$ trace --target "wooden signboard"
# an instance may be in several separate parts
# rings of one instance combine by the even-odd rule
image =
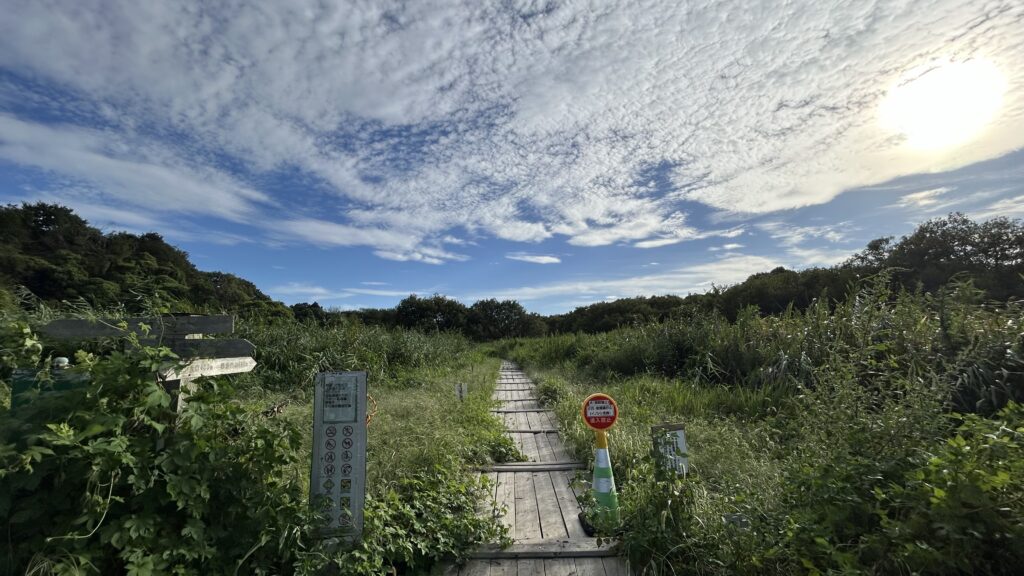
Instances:
[[[312,505],[324,513],[327,527],[326,535],[338,537],[351,542],[359,538],[362,532],[366,474],[366,454],[367,372],[324,372],[318,374],[315,380],[313,438],[310,496]]]
[[[229,333],[233,331],[233,317],[229,315],[198,315],[179,314],[157,317],[135,317],[120,319],[71,319],[55,320],[40,328],[41,333],[54,340],[77,341],[94,338],[137,336],[140,345],[166,346],[181,358],[181,365],[167,365],[156,373],[167,390],[176,396],[176,408],[181,411],[193,389],[193,382],[195,378],[249,372],[256,366],[254,345],[243,339],[217,338],[204,338],[204,335]]]

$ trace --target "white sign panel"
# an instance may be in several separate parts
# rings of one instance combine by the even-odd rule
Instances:
[[[688,449],[683,425],[656,426],[651,429],[654,438],[655,450],[662,465],[670,470],[674,470],[676,474],[686,476],[689,470]]]
[[[367,377],[365,372],[324,372],[317,375],[315,386],[314,411],[314,437],[310,492],[312,504],[320,509],[324,515],[330,534],[353,540],[358,538],[362,530],[366,472],[366,393]]]
[[[607,417],[612,417],[616,416],[616,412],[612,402],[608,400],[595,399],[588,402],[586,408],[586,415],[588,418]]]

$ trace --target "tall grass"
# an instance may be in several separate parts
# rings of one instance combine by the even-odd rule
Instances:
[[[523,364],[540,381],[539,394],[557,410],[569,445],[577,457],[589,459],[593,438],[577,416],[582,397],[597,390],[611,394],[620,403],[620,420],[610,435],[612,462],[619,485],[623,517],[622,546],[636,568],[654,574],[814,574],[831,573],[1012,574],[1024,559],[1024,457],[1016,450],[1024,441],[1024,371],[1022,367],[1024,310],[1019,302],[987,303],[969,283],[955,284],[933,295],[891,291],[886,277],[871,278],[841,303],[816,302],[804,311],[765,317],[747,309],[733,323],[713,312],[595,335],[576,334],[501,342],[493,350]],[[690,446],[691,474],[684,480],[657,471],[651,455],[650,425],[665,422],[684,422]]]

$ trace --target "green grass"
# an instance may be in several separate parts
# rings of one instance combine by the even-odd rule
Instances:
[[[568,446],[576,457],[590,460],[594,436],[579,420],[580,401],[592,392],[606,392],[618,401],[621,417],[609,435],[611,457],[619,489],[623,523],[618,538],[635,568],[651,574],[739,574],[1014,573],[1024,558],[1024,455],[1012,451],[1024,442],[1024,412],[1017,403],[1024,399],[1024,310],[1019,303],[985,304],[968,285],[954,286],[933,296],[891,291],[884,277],[867,283],[844,302],[814,304],[806,311],[765,318],[747,311],[732,323],[713,313],[594,335],[578,334],[500,342],[492,346],[493,353],[518,361],[539,383],[538,394],[557,411]],[[684,480],[657,470],[651,455],[651,424],[684,423],[687,431],[692,473]]]

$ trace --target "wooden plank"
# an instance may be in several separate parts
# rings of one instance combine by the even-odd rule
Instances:
[[[490,562],[487,560],[471,560],[461,567],[458,572],[459,576],[488,576],[490,566]]]
[[[601,558],[583,557],[578,557],[573,561],[575,561],[577,576],[606,576],[603,562]]]
[[[555,428],[511,428],[506,430],[506,432],[513,433],[531,433],[535,434],[548,433],[553,433],[557,434],[559,430]]]
[[[563,520],[569,537],[573,539],[582,539],[587,538],[578,516],[580,509],[575,493],[570,489],[570,472],[557,471],[549,473]]]
[[[541,525],[542,537],[546,539],[565,539],[569,537],[556,495],[554,491],[550,475],[546,472],[533,473],[533,476]]]
[[[563,462],[528,462],[495,464],[477,468],[481,471],[502,472],[535,472],[564,471],[580,469],[587,469],[586,463],[571,461],[565,461]]]
[[[121,319],[101,319],[96,321],[81,319],[65,319],[55,320],[40,328],[40,332],[53,339],[78,339],[125,336],[131,332],[144,337],[145,333],[141,327],[142,323],[150,327],[150,334],[180,335],[229,333],[234,330],[233,317],[229,315],[218,315],[143,317],[133,317]],[[119,327],[121,322],[126,322],[127,328],[123,330]]]
[[[527,456],[527,458],[533,462],[540,462],[540,454],[535,434],[521,434],[519,435],[522,439],[523,449],[523,454]]]
[[[553,410],[547,409],[542,409],[537,408],[533,409],[495,409],[490,411],[493,413],[516,413],[539,412],[553,412]]]
[[[538,450],[539,456],[538,460],[541,462],[552,462],[558,460],[554,455],[554,452],[549,442],[546,434],[536,434],[532,436],[536,442]]]
[[[563,461],[570,460],[568,453],[557,432],[548,435],[544,434],[549,437],[547,438],[553,452],[553,461]]]
[[[582,558],[597,558],[599,563],[601,558],[610,557],[616,557],[616,552],[608,546],[599,546],[593,537],[579,540],[573,539],[517,542],[508,547],[503,549],[496,545],[486,545],[471,553],[469,558],[508,559]]]
[[[251,371],[257,364],[253,358],[249,357],[234,358],[200,359],[192,360],[186,365],[179,368],[175,367],[169,367],[160,371],[161,377],[165,380],[169,381],[247,372]]]
[[[515,560],[499,560],[497,561],[493,561],[489,563],[489,576],[517,576],[517,566]]]
[[[630,576],[630,571],[629,566],[625,559],[621,557],[610,557],[606,558],[602,558],[607,576]]]
[[[574,558],[557,558],[553,559],[544,559],[545,576],[575,576],[577,572]]]
[[[498,474],[497,501],[498,508],[505,507],[505,512],[499,519],[508,529],[510,534],[515,534],[515,519],[516,515],[515,506],[515,496],[514,473],[510,472],[503,472]]]
[[[516,521],[514,538],[519,539],[536,539],[542,537],[540,526],[533,476],[529,473],[515,473],[516,504]]]
[[[543,560],[537,559],[525,559],[521,560],[517,560],[517,572],[518,576],[545,576],[544,565]]]

